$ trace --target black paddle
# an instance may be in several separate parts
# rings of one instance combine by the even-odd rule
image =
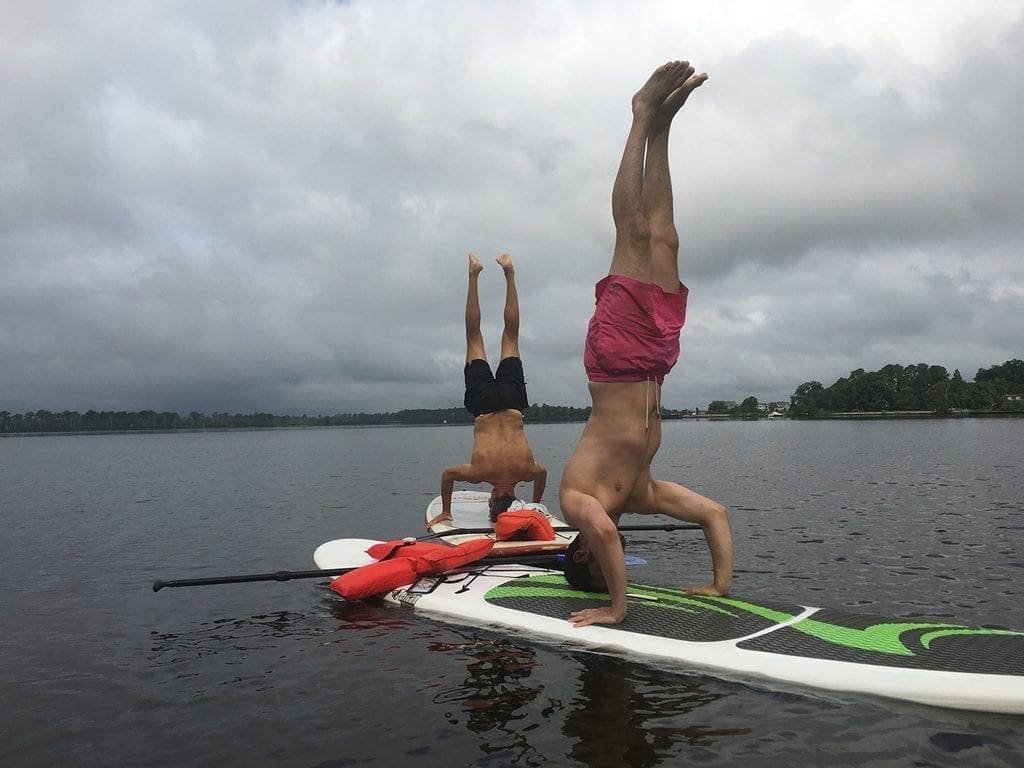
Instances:
[[[689,530],[703,530],[699,524],[680,524],[666,523],[664,524],[649,524],[621,525],[617,527],[619,531],[635,532],[642,531],[666,531]],[[491,534],[495,531],[492,526],[488,528],[456,528],[429,534],[416,538],[417,541],[421,541],[452,536],[470,534]],[[566,532],[578,532],[579,528],[558,526],[554,528],[555,533]]]
[[[154,593],[165,587],[183,587],[265,581],[286,581],[296,579],[302,579],[337,576],[355,570],[356,566],[343,568],[301,571],[279,571],[271,573],[241,575],[167,581],[159,580],[154,581],[152,586]]]
[[[241,583],[263,581],[286,581],[298,579],[325,578],[345,574],[362,566],[354,566],[342,568],[299,571],[280,571],[269,573],[166,581],[160,580],[153,581],[153,592],[157,592],[166,587],[185,587]],[[467,565],[472,565],[477,562],[503,562],[516,565],[547,565],[555,562],[555,555],[521,556],[512,561],[507,557],[487,556]]]
[[[354,567],[301,571],[280,571],[269,573],[168,581],[156,580],[152,585],[155,593],[165,587],[183,587],[267,581],[286,581],[298,579],[320,578],[340,575],[356,569]],[[697,524],[667,524],[627,525],[619,526],[619,531],[657,531],[700,530],[701,526]],[[493,528],[460,528],[416,537],[416,542],[457,535],[493,533]],[[547,564],[553,562],[553,555],[515,557],[514,564]],[[508,556],[487,556],[476,562],[493,561],[513,562]],[[559,527],[556,532],[578,532],[579,528]]]

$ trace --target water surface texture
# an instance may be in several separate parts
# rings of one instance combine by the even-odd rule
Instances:
[[[450,625],[384,605],[344,603],[317,580],[151,590],[153,580],[312,569],[312,551],[325,540],[344,537],[385,538],[422,533],[423,508],[437,492],[441,469],[469,458],[470,427],[405,427],[0,438],[0,559],[4,637],[0,665],[0,766],[655,766],[698,765],[1019,766],[1024,749],[1024,718],[947,710],[714,676],[682,665],[649,665],[500,631]],[[1024,572],[1024,464],[1021,420],[937,420],[904,422],[667,422],[655,475],[682,482],[730,507],[736,547],[734,595],[906,617],[1024,628],[1020,583]],[[629,574],[648,583],[679,585],[708,580],[711,564],[699,533],[631,534],[630,549],[649,563]],[[529,425],[527,436],[551,475],[546,501],[556,509],[558,477],[583,425]]]

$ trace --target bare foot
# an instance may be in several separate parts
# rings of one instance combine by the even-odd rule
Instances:
[[[508,275],[514,272],[512,261],[510,255],[504,252],[496,261],[501,267],[505,274]]]
[[[656,130],[663,130],[667,129],[675,115],[687,100],[688,96],[708,79],[707,73],[694,74],[694,68],[687,66],[683,83],[669,94],[659,107],[656,120]]]
[[[479,274],[483,269],[482,265],[475,255],[472,254],[468,254],[469,264],[469,274],[471,277]]]
[[[680,82],[690,75],[685,72],[690,69],[689,63],[684,61],[675,61],[667,63],[656,69],[647,81],[632,98],[632,106],[634,114],[656,111],[673,91],[680,86]]]

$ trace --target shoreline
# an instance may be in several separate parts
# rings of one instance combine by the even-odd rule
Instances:
[[[766,415],[750,416],[734,416],[726,414],[691,414],[663,416],[662,422],[675,421],[818,421],[929,420],[979,418],[1024,418],[1024,411],[967,411],[942,414],[931,411],[875,411],[871,412],[844,412],[811,416],[794,416],[782,415],[769,419]],[[97,430],[19,431],[0,432],[0,438],[37,437],[60,435],[94,435],[219,433],[245,431],[251,432],[289,430],[346,429],[425,427],[472,427],[471,423],[441,421],[435,422],[408,422],[390,421],[385,423],[318,425],[246,426],[229,426],[196,428]],[[585,423],[586,419],[564,420],[530,420],[531,425],[550,424]]]

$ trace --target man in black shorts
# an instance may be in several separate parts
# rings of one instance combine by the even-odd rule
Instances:
[[[525,436],[522,411],[528,406],[528,400],[518,342],[519,326],[519,309],[512,262],[509,254],[502,254],[496,261],[502,268],[506,281],[506,296],[500,362],[493,375],[487,360],[480,324],[481,317],[477,285],[482,266],[476,257],[470,253],[466,314],[465,408],[474,416],[474,444],[470,462],[444,469],[441,482],[442,512],[429,523],[451,520],[451,501],[455,481],[491,484],[490,511],[492,521],[516,499],[515,488],[519,482],[533,481],[533,503],[540,503],[546,484],[547,470],[535,461]]]

